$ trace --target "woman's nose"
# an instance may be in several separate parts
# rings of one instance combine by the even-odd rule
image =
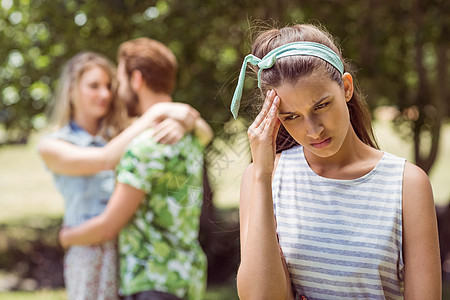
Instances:
[[[100,92],[102,97],[105,98],[109,98],[111,96],[111,92],[109,88],[106,87],[102,87],[104,88],[101,88]]]
[[[321,138],[320,137],[320,136],[324,128],[323,127],[318,119],[313,117],[309,117],[305,118],[305,119],[307,135],[312,138],[315,139]]]

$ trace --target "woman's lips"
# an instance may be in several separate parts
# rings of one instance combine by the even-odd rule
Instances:
[[[328,138],[319,142],[311,143],[312,146],[317,149],[321,149],[326,147],[330,144],[331,140],[331,138]]]

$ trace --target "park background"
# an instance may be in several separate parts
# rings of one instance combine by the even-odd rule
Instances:
[[[46,126],[46,109],[51,101],[55,83],[64,62],[81,50],[98,51],[115,61],[117,46],[128,39],[144,36],[156,39],[169,46],[178,58],[180,67],[174,99],[195,106],[215,131],[215,139],[206,150],[207,174],[211,189],[204,207],[202,240],[209,262],[208,300],[237,299],[235,287],[235,273],[239,258],[238,198],[241,173],[251,159],[245,131],[252,117],[245,106],[258,96],[255,78],[246,78],[243,115],[235,122],[228,110],[243,57],[249,53],[252,35],[257,29],[303,22],[324,25],[341,45],[344,55],[354,67],[357,80],[373,112],[375,129],[381,148],[416,163],[428,173],[432,182],[439,219],[443,267],[444,299],[450,299],[450,257],[449,253],[450,219],[447,207],[450,199],[450,126],[449,122],[450,24],[450,1],[442,0],[297,0],[256,1],[172,0],[145,1],[135,0],[82,1],[68,0],[0,0],[0,299],[65,299],[62,280],[62,250],[57,244],[56,238],[63,210],[62,199],[53,187],[51,175],[46,171],[36,152],[36,144]]]

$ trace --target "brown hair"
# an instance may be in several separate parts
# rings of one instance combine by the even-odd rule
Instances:
[[[123,60],[126,73],[130,78],[132,71],[137,70],[141,72],[146,83],[149,88],[156,92],[171,94],[175,86],[176,76],[178,66],[176,58],[172,51],[167,47],[158,41],[147,38],[139,38],[125,42],[120,45],[118,53],[118,61]]]
[[[337,69],[327,62],[319,58],[311,56],[290,56],[276,62],[272,68],[264,70],[261,74],[261,88],[264,96],[267,90],[278,86],[282,83],[295,83],[300,77],[312,75],[315,72],[323,70],[328,74],[331,80],[336,81],[342,88],[343,84],[342,75]],[[319,43],[325,45],[338,54],[344,64],[344,70],[348,71],[349,67],[342,57],[341,51],[335,44],[331,35],[325,30],[313,25],[307,24],[303,24],[277,29],[270,29],[258,35],[253,44],[252,50],[252,54],[257,57],[262,58],[270,51],[280,46],[288,43],[306,41]],[[378,148],[373,132],[370,112],[365,101],[356,88],[351,99],[347,104],[351,123],[357,135],[364,143],[373,147]],[[282,125],[277,138],[277,152],[278,152],[298,144],[289,134]],[[252,70],[259,71],[255,66]]]
[[[107,58],[97,53],[88,52],[81,52],[69,60],[64,66],[58,81],[57,88],[54,96],[50,119],[51,123],[51,127],[59,128],[66,125],[73,118],[74,112],[73,102],[78,96],[77,92],[77,87],[82,76],[86,71],[94,67],[101,67],[108,75],[111,82],[111,91],[112,97],[111,106],[107,114],[101,121],[98,134],[109,140],[125,129],[128,123],[128,119],[124,103],[116,97],[116,90],[117,86],[116,77],[116,71],[112,62]]]

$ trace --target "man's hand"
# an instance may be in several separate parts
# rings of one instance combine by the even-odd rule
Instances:
[[[186,132],[190,132],[194,128],[196,120],[200,117],[200,113],[188,104],[175,102],[162,102],[154,104],[149,111],[154,118],[154,122],[158,123],[168,118],[174,119],[182,124],[186,128]]]
[[[174,144],[183,138],[183,137],[188,130],[179,122],[173,119],[168,118],[157,124],[154,128],[153,134],[153,138],[159,143],[164,144]]]

